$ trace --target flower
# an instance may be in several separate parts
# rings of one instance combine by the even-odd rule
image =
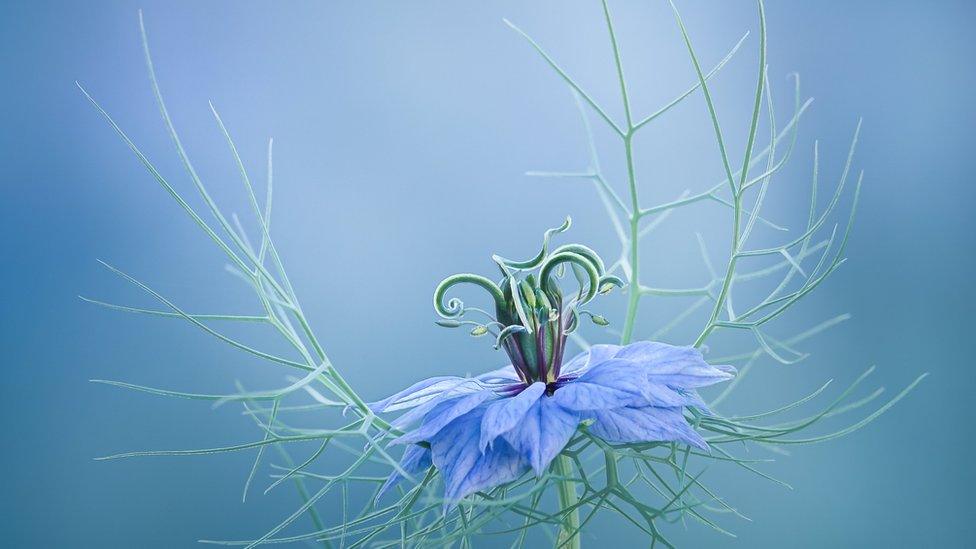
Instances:
[[[512,365],[474,378],[442,376],[425,380],[372,405],[377,412],[409,410],[391,423],[405,432],[392,443],[408,445],[399,466],[404,472],[415,476],[433,465],[444,479],[444,499],[451,505],[467,495],[511,482],[530,470],[541,476],[574,435],[581,422],[589,420],[588,432],[609,443],[678,442],[707,450],[707,444],[685,419],[685,408],[707,409],[695,389],[730,379],[736,371],[731,366],[709,366],[698,349],[653,342],[639,342],[624,346],[595,345],[563,365],[555,363],[555,376],[525,378],[525,371]],[[384,492],[404,478],[400,472],[394,472],[383,487]]]
[[[476,274],[456,274],[441,281],[434,293],[434,309],[442,318],[437,324],[450,328],[474,324],[471,335],[477,337],[492,333],[512,362],[507,367],[473,378],[442,376],[424,380],[371,406],[378,413],[408,410],[390,424],[403,432],[392,444],[408,444],[399,467],[380,490],[382,494],[408,475],[416,475],[434,466],[443,478],[447,506],[468,495],[513,481],[529,470],[541,476],[585,421],[589,433],[611,443],[675,441],[707,450],[705,440],[685,421],[685,408],[707,409],[695,389],[732,378],[733,367],[708,365],[698,349],[644,341],[623,346],[597,344],[563,364],[567,339],[585,314],[601,327],[610,322],[582,308],[594,298],[624,284],[622,280],[607,272],[599,254],[581,244],[568,244],[548,251],[550,236],[567,230],[572,222],[568,217],[563,225],[545,232],[541,251],[533,258],[520,262],[492,256],[503,277],[500,283]],[[461,320],[467,311],[461,299],[444,300],[447,290],[464,282],[484,289],[494,301],[494,314],[480,309],[469,309],[492,319],[486,324]],[[559,279],[571,269],[579,290],[568,295],[560,288]]]

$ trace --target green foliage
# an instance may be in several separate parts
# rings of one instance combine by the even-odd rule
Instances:
[[[709,437],[710,454],[673,443],[609,445],[581,428],[547,475],[524,477],[508,485],[468,498],[448,514],[443,512],[434,469],[385,499],[375,497],[387,473],[400,467],[384,443],[400,433],[372,411],[331,362],[307,321],[271,236],[272,188],[272,145],[269,141],[266,192],[262,206],[231,138],[215,108],[213,114],[228,143],[260,230],[261,240],[254,247],[234,216],[232,225],[212,199],[183,148],[159,90],[143,28],[145,57],[157,103],[182,164],[217,225],[209,224],[157,170],[106,111],[83,91],[150,173],[228,259],[230,271],[250,286],[264,309],[255,315],[200,314],[188,312],[144,283],[110,265],[106,267],[160,302],[160,310],[87,301],[128,313],[182,319],[234,348],[301,373],[281,389],[214,394],[179,392],[114,381],[93,381],[162,396],[239,404],[258,427],[262,438],[241,444],[211,448],[123,453],[99,459],[255,451],[255,460],[243,486],[245,499],[271,447],[278,454],[268,491],[287,483],[293,484],[303,503],[273,528],[253,539],[206,543],[252,547],[267,543],[314,542],[326,547],[469,546],[477,536],[503,536],[518,548],[542,537],[558,547],[579,547],[581,531],[599,512],[613,515],[645,533],[652,545],[671,546],[665,524],[689,518],[728,536],[732,534],[717,522],[725,515],[745,517],[705,482],[708,467],[732,466],[788,487],[762,471],[765,460],[738,456],[746,444],[771,449],[825,441],[854,432],[879,416],[917,385],[924,375],[883,405],[839,430],[809,434],[821,421],[869,406],[881,393],[879,389],[858,399],[855,392],[872,368],[826,405],[802,419],[778,420],[782,415],[810,404],[828,391],[830,381],[807,396],[767,412],[729,417],[696,413],[690,420]],[[746,331],[755,341],[755,350],[710,360],[739,365],[739,375],[711,404],[720,405],[764,356],[788,365],[808,356],[793,346],[847,319],[842,314],[785,339],[773,338],[765,328],[821,284],[843,264],[863,175],[858,174],[848,219],[840,235],[826,221],[838,205],[849,177],[858,131],[854,135],[844,170],[825,210],[817,214],[818,160],[815,149],[809,217],[802,234],[776,247],[750,248],[746,244],[758,224],[777,232],[785,229],[760,215],[768,188],[793,151],[798,123],[810,102],[801,102],[797,77],[793,115],[778,129],[766,72],[766,33],[763,6],[759,1],[760,34],[755,97],[741,164],[735,167],[707,83],[739,51],[745,36],[706,74],[676,7],[671,4],[699,81],[659,110],[641,119],[633,114],[612,15],[605,0],[602,4],[626,119],[615,121],[540,45],[510,22],[576,95],[589,144],[589,167],[580,172],[534,172],[530,175],[591,181],[620,240],[620,257],[605,270],[626,280],[628,305],[620,340],[628,344],[635,336],[638,307],[643,299],[694,296],[696,301],[649,337],[661,338],[702,309],[710,312],[693,345],[702,346],[716,330]],[[712,123],[725,177],[711,188],[652,206],[642,206],[635,168],[634,137],[640,130],[700,89]],[[672,213],[688,204],[710,201],[731,213],[730,248],[724,268],[714,270],[699,234],[703,258],[710,275],[707,284],[686,288],[658,288],[641,283],[640,242]],[[626,200],[617,193],[601,169],[585,109],[590,108],[622,143],[627,165]],[[291,346],[292,358],[267,353],[221,333],[219,324],[243,322],[266,325]],[[775,276],[781,277],[767,297],[747,306],[731,301],[737,285]],[[337,429],[306,429],[291,424],[304,413],[330,411]],[[757,151],[759,121],[765,106],[770,128],[767,146]],[[473,325],[472,335],[489,333],[482,323],[449,319],[438,321],[443,326]],[[744,271],[748,258],[778,256],[779,263]],[[494,281],[478,280],[497,299],[506,299]],[[314,528],[303,532],[297,521],[307,516]],[[312,452],[296,463],[290,454],[296,450]],[[599,327],[608,320],[590,315]],[[325,519],[320,510],[338,510]],[[520,269],[518,262],[499,263]],[[576,342],[588,345],[577,333]]]

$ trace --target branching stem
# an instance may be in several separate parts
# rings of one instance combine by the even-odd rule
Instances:
[[[580,549],[581,545],[579,533],[580,528],[579,507],[579,499],[574,481],[569,479],[572,475],[572,464],[570,458],[565,455],[560,455],[552,462],[555,473],[564,478],[557,483],[560,510],[572,509],[566,516],[561,527],[557,545],[559,547],[569,549]]]

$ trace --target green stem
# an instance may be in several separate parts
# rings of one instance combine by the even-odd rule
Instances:
[[[718,319],[729,293],[734,276],[739,251],[740,237],[739,227],[741,218],[741,205],[742,199],[741,192],[737,190],[733,192],[733,217],[731,251],[725,277],[708,322],[703,330],[694,343],[693,347],[700,347],[715,327]]]
[[[581,543],[579,534],[580,524],[578,504],[579,500],[573,480],[565,480],[572,476],[572,465],[568,456],[560,455],[554,461],[554,469],[557,475],[565,478],[557,483],[560,509],[573,508],[571,512],[566,515],[557,542],[557,547],[568,549],[581,549]]]
[[[621,344],[625,345],[631,343],[639,302],[641,298],[639,272],[640,267],[639,248],[639,224],[641,216],[637,188],[636,175],[633,158],[633,149],[632,145],[633,129],[630,129],[624,139],[624,143],[628,174],[628,181],[632,205],[631,209],[629,242],[630,272],[628,294],[628,306],[621,338]]]
[[[630,220],[630,271],[628,307],[621,338],[621,344],[629,344],[632,338],[640,298],[639,263],[639,225],[641,214],[634,164],[632,141],[636,129],[633,122],[628,92],[621,59],[620,52],[609,8],[607,2],[603,0],[602,5],[611,43],[618,80],[626,119],[626,132],[622,133],[627,163],[629,192],[631,200]]]

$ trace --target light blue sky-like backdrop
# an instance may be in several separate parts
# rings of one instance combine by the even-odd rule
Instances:
[[[616,252],[614,236],[588,183],[525,178],[527,169],[585,169],[584,142],[571,95],[528,45],[501,21],[506,16],[539,40],[618,120],[622,117],[604,24],[597,2],[117,2],[4,2],[0,10],[0,245],[3,453],[0,538],[7,547],[191,547],[198,538],[257,536],[293,510],[296,496],[285,488],[239,502],[252,454],[94,462],[93,457],[131,449],[182,448],[236,443],[260,436],[237,407],[163,399],[87,383],[88,378],[107,378],[189,391],[227,392],[238,379],[255,389],[281,386],[284,372],[234,352],[180,322],[123,315],[82,303],[77,294],[144,306],[156,304],[95,263],[100,257],[125,269],[194,312],[257,312],[257,303],[225,272],[220,254],[153,181],[73,85],[80,80],[179,188],[195,199],[152,102],[138,40],[137,9],[144,9],[163,93],[197,167],[227,211],[249,212],[233,163],[208,111],[209,98],[220,110],[256,180],[263,180],[266,139],[275,137],[276,183],[274,234],[309,316],[335,363],[367,398],[376,398],[426,375],[485,371],[504,360],[485,342],[433,326],[429,295],[439,278],[457,271],[491,272],[489,254],[530,255],[544,230],[571,213],[576,221],[569,238],[590,244],[609,257]],[[784,336],[847,310],[852,320],[800,346],[814,356],[791,367],[764,361],[722,411],[747,414],[796,399],[831,377],[844,385],[873,363],[879,367],[869,383],[893,394],[924,370],[933,373],[915,394],[858,434],[820,446],[798,448],[766,469],[795,486],[793,491],[730,469],[714,466],[707,474],[715,489],[755,522],[719,517],[739,539],[730,539],[693,522],[666,530],[682,546],[794,547],[963,547],[975,534],[971,515],[974,370],[971,361],[976,186],[972,177],[974,5],[968,2],[776,2],[768,7],[771,79],[781,122],[790,116],[789,72],[801,72],[805,94],[817,99],[803,121],[793,163],[775,183],[766,208],[770,219],[796,227],[804,220],[814,139],[820,139],[824,189],[833,188],[858,115],[865,119],[856,168],[866,170],[863,199],[847,265],[770,332]],[[638,139],[638,168],[646,205],[712,185],[722,174],[701,95],[695,94]],[[636,112],[647,114],[693,83],[693,71],[665,2],[612,2]],[[756,68],[756,8],[750,1],[679,2],[705,65],[714,65],[747,29],[753,31],[741,52],[714,81],[717,107],[736,159],[740,158]],[[644,249],[647,280],[661,286],[700,285],[705,277],[693,233],[701,230],[717,264],[725,258],[727,211],[710,203],[683,211],[652,234]],[[636,530],[597,520],[584,542],[634,546]],[[652,299],[641,312],[639,334],[648,335],[681,305]],[[621,184],[620,151],[602,128],[597,135],[610,178]],[[722,354],[750,348],[745,337],[719,337],[711,347]],[[593,306],[619,319],[619,295]],[[239,334],[277,349],[263,331]],[[687,342],[695,328],[692,321],[670,341]],[[757,246],[782,236],[757,228]]]

